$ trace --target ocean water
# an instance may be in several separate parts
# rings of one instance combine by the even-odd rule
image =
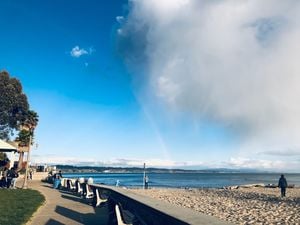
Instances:
[[[277,184],[280,174],[276,173],[148,173],[147,175],[149,178],[149,187],[162,187],[185,188],[191,187],[192,188],[221,188],[225,186],[231,186],[247,184]],[[72,178],[77,178],[82,177],[87,178],[91,177],[94,179],[94,183],[99,183],[107,185],[115,185],[118,179],[120,186],[131,187],[143,187],[143,173],[67,173],[62,175],[65,177]],[[300,173],[296,174],[284,174],[289,184],[295,184],[296,186],[300,186]]]

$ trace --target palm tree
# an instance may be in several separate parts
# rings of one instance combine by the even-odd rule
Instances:
[[[29,111],[26,113],[24,121],[22,121],[20,125],[22,131],[23,129],[25,130],[29,130],[32,134],[33,136],[33,132],[38,123],[39,119],[38,120],[38,115],[35,111],[31,110],[27,110]]]
[[[22,167],[23,160],[24,156],[24,151],[29,148],[29,142],[31,145],[33,144],[34,130],[37,125],[38,121],[38,116],[36,112],[31,110],[30,110],[25,114],[24,119],[20,124],[19,127],[20,127],[20,131],[17,138],[16,137],[15,141],[18,145],[20,151],[19,154],[19,158],[18,169],[21,169]]]
[[[30,159],[30,146],[32,145],[34,133],[34,129],[35,129],[38,123],[38,115],[35,111],[31,110],[30,110],[26,113],[24,121],[20,124],[20,128],[21,130],[17,139],[19,143],[19,147],[28,147],[27,160],[25,175],[24,179],[23,188],[27,188],[27,181],[28,167]],[[20,155],[19,165],[17,166],[20,166],[23,160],[24,154],[24,152],[21,152]]]
[[[25,119],[20,123],[19,128],[20,126],[20,131],[17,138],[15,140],[18,144],[19,147],[28,147],[29,145],[30,137],[31,135],[31,143],[30,143],[32,146],[33,142],[34,130],[37,125],[38,121],[38,116],[36,112],[31,110],[29,110],[26,114]]]
[[[30,131],[28,130],[23,129],[21,130],[20,131],[18,135],[18,137],[16,137],[15,142],[17,142],[18,143],[18,147],[28,147],[28,145],[30,140],[30,136],[32,135]],[[32,143],[31,144],[32,146]]]
[[[32,146],[32,138],[29,136],[31,136],[31,132],[23,129],[23,130],[20,131],[17,138],[16,137],[15,141],[17,144],[19,152],[19,159],[18,166],[18,170],[21,170],[23,162],[24,156],[24,151],[28,151],[27,150],[29,146],[29,143],[30,141]]]

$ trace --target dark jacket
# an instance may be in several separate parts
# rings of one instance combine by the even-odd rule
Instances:
[[[13,178],[17,178],[18,177],[18,173],[13,169],[10,169],[7,174],[7,177],[12,179]]]
[[[288,185],[286,179],[283,177],[282,176],[279,180],[278,185],[278,187],[282,188],[286,188]]]

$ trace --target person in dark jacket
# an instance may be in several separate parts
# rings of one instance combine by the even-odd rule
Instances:
[[[6,167],[4,167],[4,169],[2,173],[1,186],[2,187],[4,188],[5,187],[6,189],[7,185],[7,180],[8,168]]]
[[[18,174],[13,166],[9,171],[8,169],[7,176],[7,188],[15,188],[16,180],[18,176]]]
[[[11,171],[12,180],[11,181],[11,186],[9,186],[13,189],[17,188],[16,187],[16,183],[18,176],[19,178],[18,172],[16,168],[12,168]]]
[[[281,188],[281,197],[285,197],[286,193],[286,189],[288,185],[286,179],[283,174],[282,174],[280,178],[278,183],[278,187]]]

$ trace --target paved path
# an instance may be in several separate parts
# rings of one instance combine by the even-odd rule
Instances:
[[[68,192],[57,190],[52,188],[52,185],[38,181],[32,181],[28,182],[28,187],[39,191],[45,196],[46,200],[45,204],[38,209],[38,210],[27,224],[28,225],[79,225],[83,224],[88,225],[95,225],[93,224],[106,225],[107,217],[108,213],[106,207],[94,208],[91,205],[87,204],[87,200],[80,198]]]

